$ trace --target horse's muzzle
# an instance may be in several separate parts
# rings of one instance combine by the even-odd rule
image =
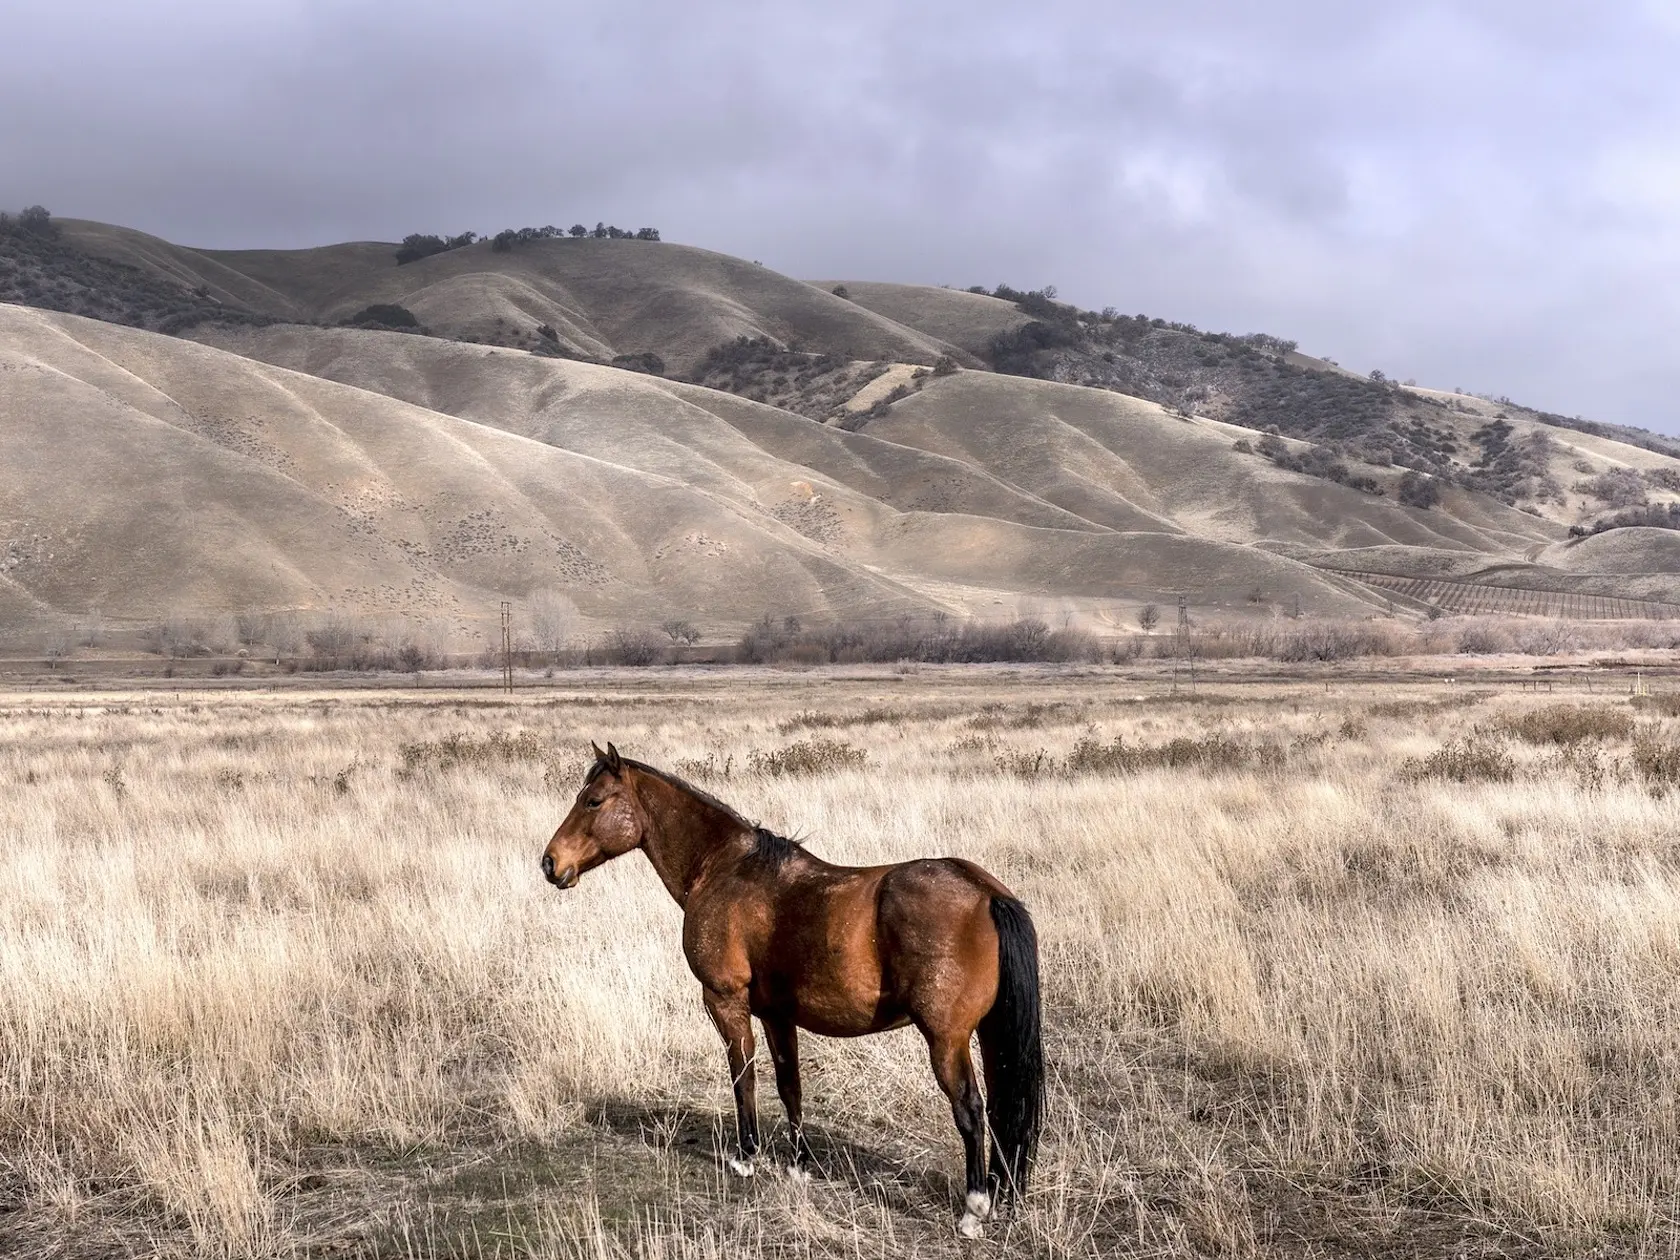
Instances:
[[[556,871],[552,856],[545,854],[540,863],[545,880],[562,889],[569,889],[577,884],[579,876],[576,866],[569,866],[560,871]]]

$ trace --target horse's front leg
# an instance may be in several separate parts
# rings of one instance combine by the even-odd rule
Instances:
[[[736,1106],[739,1154],[727,1161],[732,1172],[744,1177],[753,1175],[755,1157],[759,1148],[754,1060],[755,1043],[746,988],[733,993],[717,992],[708,987],[703,990],[706,1008],[712,1021],[725,1042]]]

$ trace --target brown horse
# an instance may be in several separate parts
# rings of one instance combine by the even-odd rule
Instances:
[[[593,867],[640,847],[684,913],[683,946],[712,1021],[725,1042],[737,1110],[739,1156],[728,1161],[733,1172],[750,1177],[758,1147],[752,1016],[761,1021],[794,1143],[789,1175],[807,1180],[812,1157],[803,1134],[797,1029],[829,1036],[857,1036],[914,1024],[927,1040],[934,1074],[949,1102],[966,1151],[966,1198],[959,1230],[975,1238],[996,1201],[1024,1190],[1040,1127],[1043,1087],[1037,944],[1031,916],[1004,885],[976,865],[959,859],[934,859],[863,868],[830,865],[795,842],[756,826],[710,795],[647,765],[625,758],[610,744],[596,759],[572,808],[545,848],[540,867],[548,881],[565,890]],[[978,1030],[987,1085],[984,1102],[969,1049]]]

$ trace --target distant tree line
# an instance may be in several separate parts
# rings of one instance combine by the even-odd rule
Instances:
[[[476,233],[470,231],[455,236],[443,237],[425,234],[411,234],[404,239],[396,254],[396,259],[399,265],[405,264],[438,254],[472,245],[479,239]]]
[[[1576,525],[1569,528],[1570,537],[1584,537],[1619,528],[1640,527],[1680,530],[1680,503],[1649,504],[1624,510],[1597,520],[1589,526]]]
[[[633,231],[598,222],[592,231],[581,224],[575,224],[567,231],[550,224],[541,228],[504,229],[491,238],[492,250],[506,252],[517,246],[537,241],[569,236],[574,239],[590,238],[599,239],[631,239],[656,242],[661,239],[657,228],[645,227]]]
[[[555,225],[504,229],[488,238],[494,252],[507,252],[518,246],[540,241],[566,238],[627,239],[658,242],[661,238],[658,229],[649,227],[632,230],[598,222],[593,230],[579,223],[566,230]],[[412,234],[404,238],[396,254],[399,265],[475,244],[483,239],[471,231],[454,236],[442,236],[427,234]]]

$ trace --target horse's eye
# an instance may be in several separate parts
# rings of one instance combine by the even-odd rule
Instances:
[[[598,809],[603,803],[603,799],[591,799],[586,802],[587,809]]]

